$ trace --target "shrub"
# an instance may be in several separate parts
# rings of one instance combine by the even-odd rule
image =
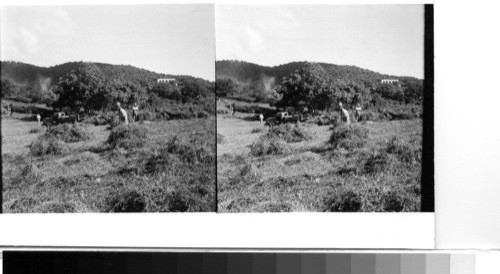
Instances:
[[[356,124],[352,124],[350,125],[342,125],[338,127],[334,128],[329,140],[329,142],[335,147],[341,147],[346,149],[359,148],[364,146],[368,137],[368,130],[366,127]]]
[[[291,147],[287,143],[280,139],[276,138],[270,138],[266,136],[263,136],[260,138],[250,146],[250,154],[254,156],[273,155],[280,155],[287,154],[291,152]]]
[[[91,138],[90,134],[86,129],[76,125],[66,124],[61,124],[56,126],[50,127],[45,134],[48,137],[52,137],[63,141],[67,143],[76,142],[87,140]]]
[[[382,198],[383,208],[385,212],[399,212],[404,211],[405,207],[405,205],[410,201],[406,198],[406,194],[401,191],[389,191],[385,193],[384,193]]]
[[[261,133],[265,130],[263,129],[265,128],[260,127],[252,129],[251,133]]]
[[[215,163],[215,155],[214,148],[210,150],[209,144],[196,142],[196,140],[187,141],[183,141],[176,136],[169,141],[164,149],[162,149],[161,154],[169,153],[178,155],[181,160],[185,162],[192,163],[205,163],[210,164]]]
[[[91,119],[90,118],[89,122],[97,126],[104,125],[110,125],[114,126],[119,123],[119,119],[117,113],[115,112],[103,112],[105,113],[100,113],[95,116]]]
[[[55,155],[61,155],[65,154],[69,152],[69,148],[63,141],[59,140],[54,137],[49,137],[45,135],[40,135],[30,146],[30,154],[34,156]]]
[[[383,120],[383,115],[382,117],[379,113],[367,110],[363,111],[362,110],[359,121],[378,121]]]
[[[107,141],[113,148],[118,148],[131,149],[143,147],[146,141],[147,137],[147,130],[146,128],[136,124],[130,124],[128,125],[122,124],[112,129]]]
[[[404,143],[400,141],[395,137],[393,137],[388,143],[386,149],[387,152],[393,154],[397,155],[397,156],[400,160],[401,161],[406,163],[411,164],[418,162],[420,162],[421,156],[421,148],[415,150],[410,147],[409,144]]]
[[[37,128],[39,127],[30,129],[29,133],[33,134],[34,133],[40,133],[41,132],[41,128]]]
[[[325,211],[334,212],[356,212],[361,210],[362,204],[361,197],[357,193],[352,190],[343,191],[337,195],[330,196],[331,194],[326,198],[324,202],[326,209]]]
[[[189,193],[182,191],[174,191],[167,196],[168,203],[167,207],[169,212],[184,212],[188,211],[192,202],[192,200],[190,197]]]
[[[143,212],[146,206],[146,203],[144,197],[136,191],[132,190],[133,191],[127,191],[120,193],[115,193],[111,194],[106,198],[105,203],[105,212]]]
[[[222,134],[217,133],[217,144],[222,144],[226,142],[226,140],[225,136],[221,135]]]
[[[34,182],[40,181],[42,177],[42,172],[38,169],[36,165],[32,163],[26,163],[21,169],[21,170],[16,176],[12,178],[11,184],[13,185],[17,185],[24,182],[31,184]]]
[[[380,151],[370,155],[366,160],[363,167],[365,173],[371,173],[369,174],[381,172],[387,169],[391,163],[391,160],[389,155],[384,151]]]
[[[237,104],[233,104],[233,110],[234,112],[249,113],[256,113],[260,111],[260,107],[257,105],[249,105]]]
[[[155,114],[149,111],[142,111],[138,113],[136,120],[136,122],[139,121],[151,121],[155,120],[156,116]],[[168,115],[167,113],[166,115]]]
[[[312,135],[304,128],[297,125],[289,124],[282,124],[278,126],[272,127],[266,135],[267,137],[272,138],[278,138],[283,140],[289,143],[295,142],[299,142],[312,139]]]
[[[340,118],[338,113],[327,113],[329,114],[324,114],[315,118],[314,120],[316,124],[320,125],[318,126],[328,125],[332,125],[333,127],[337,127],[341,122]]]
[[[145,167],[145,171],[148,173],[157,173],[168,172],[174,166],[181,164],[180,160],[174,155],[169,153],[164,150],[164,151],[161,152],[150,157],[147,161]]]

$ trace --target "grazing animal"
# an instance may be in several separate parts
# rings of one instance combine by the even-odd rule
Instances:
[[[123,108],[122,109],[120,104],[121,103],[117,102],[117,106],[119,109],[119,113],[120,121],[123,121],[127,126],[128,124],[128,118],[127,113]]]
[[[340,115],[341,113],[342,120],[344,120],[348,125],[350,124],[350,120],[348,111],[344,108],[343,109],[343,105],[340,101],[339,104],[339,106],[341,110]]]

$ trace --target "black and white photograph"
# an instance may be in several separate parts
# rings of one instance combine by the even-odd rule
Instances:
[[[216,192],[215,43],[214,6],[210,4],[178,5],[165,5],[1,6],[1,69],[2,199],[3,213],[158,212],[216,212]]]
[[[433,176],[422,176],[423,172],[432,172],[432,157],[423,167],[422,154],[434,148],[423,142],[424,123],[433,121],[423,114],[432,110],[433,106],[424,109],[424,98],[433,98],[433,89],[424,85],[425,72],[432,64],[425,64],[425,5],[216,5],[216,34],[217,158],[218,212],[422,212],[422,184],[433,184]]]

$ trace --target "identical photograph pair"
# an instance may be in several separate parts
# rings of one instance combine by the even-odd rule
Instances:
[[[432,5],[261,5],[203,5],[73,6],[1,6],[1,61],[2,213],[141,212],[409,212],[433,211],[433,116]]]

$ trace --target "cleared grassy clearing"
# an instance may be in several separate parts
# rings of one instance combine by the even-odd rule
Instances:
[[[146,122],[139,124],[148,133],[143,145],[135,147],[114,147],[107,142],[110,131],[104,126],[80,125],[92,137],[88,140],[66,144],[71,152],[63,155],[31,156],[28,148],[37,138],[45,133],[46,129],[42,129],[39,133],[28,133],[33,128],[39,127],[36,122],[27,122],[16,119],[2,119],[3,210],[8,213],[17,212],[159,212],[186,211],[215,211],[215,118],[176,120],[157,122]],[[193,153],[204,153],[204,161],[191,161]],[[183,150],[186,146],[193,150]]]
[[[250,146],[267,134],[267,129],[261,132],[253,133],[254,129],[261,127],[260,123],[243,116],[233,117],[218,115],[217,132],[225,137],[225,142],[218,145],[218,210],[222,212],[273,212],[308,211],[420,211],[421,140],[422,124],[421,119],[362,123],[362,127],[369,132],[362,146],[347,149],[339,146],[335,149],[329,141],[333,130],[328,126],[321,126],[306,123],[301,125],[313,138],[307,141],[288,143],[293,152],[283,155],[274,155],[254,156],[250,155]]]

